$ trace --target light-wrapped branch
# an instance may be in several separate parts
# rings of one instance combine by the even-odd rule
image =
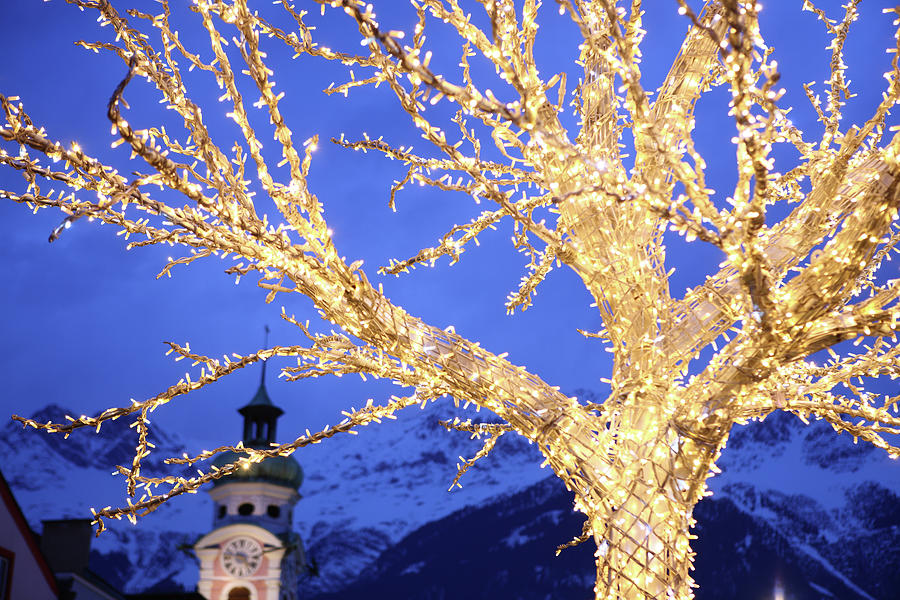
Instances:
[[[890,73],[886,74],[888,87],[873,115],[860,130],[853,129],[844,136],[841,150],[835,155],[822,155],[810,149],[806,169],[813,181],[813,189],[793,212],[768,232],[765,250],[774,279],[779,279],[807,256],[848,213],[848,209],[862,196],[884,194],[894,178],[884,152],[860,150],[864,140],[874,135],[880,136],[887,113],[900,97],[900,68],[897,50],[893,49]],[[665,348],[673,367],[685,364],[692,359],[698,349],[713,341],[737,320],[736,307],[732,306],[732,299],[738,290],[735,271],[730,265],[708,279],[706,283],[691,290],[673,310],[675,318],[669,331],[663,332]],[[895,34],[895,41],[900,49],[900,39]],[[896,138],[890,146],[895,147]]]
[[[592,529],[590,521],[586,520],[583,525],[582,532],[580,535],[561,545],[557,546],[556,551],[556,556],[559,556],[564,550],[575,547],[591,539],[594,533]]]
[[[846,217],[850,208],[867,197],[878,198],[885,194],[897,177],[882,153],[871,153],[838,170],[834,165],[827,175],[823,173],[811,192],[789,216],[767,233],[765,248],[773,278],[778,279],[803,260],[839,222]],[[732,302],[740,287],[735,269],[729,265],[687,294],[673,309],[672,327],[663,334],[666,353],[673,367],[690,361],[697,350],[712,342],[736,322],[741,310]]]
[[[473,439],[480,439],[483,435],[487,436],[481,449],[469,460],[459,456],[461,463],[457,463],[457,473],[447,491],[452,491],[455,487],[461,488],[460,479],[478,460],[487,456],[494,448],[497,442],[502,435],[515,429],[510,424],[483,423],[472,423],[470,419],[461,423],[457,418],[452,421],[439,421],[439,423],[449,431],[461,431],[470,432]]]
[[[825,130],[819,147],[823,149],[831,145],[837,133],[841,118],[842,95],[845,100],[851,97],[848,84],[845,78],[846,65],[843,59],[843,51],[851,23],[857,19],[858,15],[857,8],[861,0],[852,0],[843,6],[845,13],[840,23],[836,27],[822,10],[818,8],[809,0],[804,0],[803,9],[813,12],[824,25],[829,34],[833,37],[830,47],[831,51],[831,76],[828,81],[829,90],[828,101],[826,106],[827,116],[819,110],[820,118],[825,126]]]
[[[92,428],[98,431],[105,422],[144,411],[151,412],[179,396],[208,385],[242,368],[274,356],[294,356],[310,350],[300,346],[265,349],[249,355],[239,356],[235,361],[226,356],[221,360],[192,353],[187,345],[183,347],[173,342],[166,342],[169,347],[167,354],[177,353],[176,360],[190,359],[196,364],[203,364],[200,375],[195,381],[188,373],[175,384],[159,394],[142,401],[132,400],[131,405],[108,409],[94,417],[83,415],[77,418],[66,416],[68,423],[39,423],[33,420],[12,414],[12,418],[26,426],[52,433],[61,433],[67,436],[76,429],[85,428]]]
[[[537,287],[544,279],[553,267],[553,263],[557,260],[557,255],[550,248],[541,253],[538,264],[533,261],[529,266],[530,273],[522,278],[520,285],[517,291],[509,295],[507,299],[506,306],[507,312],[511,314],[516,308],[521,307],[521,310],[525,310],[531,305],[533,296]]]
[[[474,168],[482,174],[489,173],[496,175],[511,175],[509,179],[492,179],[494,185],[513,187],[530,184],[541,183],[537,174],[506,164],[482,160],[479,156],[473,157],[457,154],[453,160],[423,157],[415,155],[408,149],[392,147],[381,139],[366,139],[354,141],[345,140],[343,136],[339,139],[332,138],[332,142],[347,148],[364,151],[373,150],[381,152],[392,159],[402,161],[409,166],[406,176],[392,187],[390,193],[389,206],[396,211],[396,195],[408,182],[413,181],[446,191],[455,191],[475,196],[483,186],[467,176],[465,180],[458,175],[455,182],[450,172],[461,171],[468,173],[469,169]],[[423,175],[435,170],[448,171],[436,179]]]
[[[390,274],[397,274],[404,272],[420,263],[427,262],[432,263],[441,256],[451,256],[451,265],[458,261],[459,257],[469,242],[477,243],[477,236],[487,229],[494,229],[496,224],[504,217],[509,215],[505,209],[492,211],[484,211],[477,217],[465,225],[456,225],[442,237],[439,245],[421,250],[413,257],[400,261],[392,261],[388,266],[379,268],[379,273]],[[513,203],[514,208],[528,212],[537,207],[551,203],[553,199],[545,195],[527,198]],[[456,237],[459,232],[463,234]]]
[[[371,399],[363,409],[342,411],[346,418],[334,427],[326,427],[321,431],[300,436],[292,442],[274,446],[269,449],[255,449],[242,446],[224,446],[204,452],[192,457],[186,455],[181,458],[166,459],[166,464],[191,465],[210,458],[222,452],[230,451],[247,456],[220,468],[214,467],[209,471],[190,478],[181,476],[147,477],[135,474],[133,468],[117,467],[118,472],[134,479],[144,494],[134,503],[129,496],[127,506],[116,508],[109,507],[99,510],[92,509],[98,535],[106,529],[104,519],[109,518],[119,520],[124,517],[134,523],[138,517],[145,516],[158,508],[164,503],[182,494],[194,492],[204,485],[271,456],[288,456],[298,448],[317,443],[341,433],[357,434],[356,428],[386,419],[395,419],[394,412],[415,405],[423,406],[441,394],[430,395],[424,391],[420,393],[406,397],[393,397],[386,405],[373,405]],[[154,493],[154,487],[169,486],[163,493]]]
[[[529,124],[521,113],[500,102],[490,94],[484,94],[450,83],[435,75],[422,60],[406,51],[389,32],[381,31],[371,13],[371,4],[364,12],[353,0],[339,0],[335,3],[328,0],[314,0],[320,4],[340,6],[356,20],[365,39],[371,39],[370,50],[379,43],[391,57],[397,60],[406,72],[413,73],[420,81],[473,112],[481,112],[498,115],[524,129],[529,129]]]

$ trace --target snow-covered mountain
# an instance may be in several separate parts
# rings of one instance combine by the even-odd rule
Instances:
[[[806,426],[791,414],[775,413],[764,422],[736,428],[722,457],[722,472],[710,482],[720,506],[726,501],[760,533],[753,534],[748,526],[747,536],[758,535],[761,539],[746,538],[740,547],[745,555],[765,547],[777,556],[793,557],[793,573],[782,569],[776,574],[782,578],[805,577],[807,589],[797,588],[796,598],[872,598],[887,600],[900,598],[900,556],[893,550],[900,546],[900,464],[870,444],[859,442],[847,435],[837,435],[823,420]],[[716,530],[719,521],[708,517],[717,510],[710,507],[698,515],[698,555],[703,554],[703,535]],[[734,557],[736,568],[753,562],[738,552]],[[717,551],[711,549],[704,560],[709,562]]]
[[[387,549],[418,528],[468,505],[476,505],[525,488],[546,477],[537,450],[515,435],[504,436],[492,454],[463,477],[462,488],[447,492],[460,456],[471,457],[482,445],[464,433],[446,431],[437,421],[465,413],[450,406],[429,405],[426,410],[408,408],[400,419],[360,429],[358,435],[337,436],[324,443],[304,448],[295,454],[307,476],[300,492],[303,497],[296,509],[296,528],[303,537],[307,551],[317,564],[319,575],[302,581],[304,596],[339,589],[353,579]],[[137,437],[125,419],[104,425],[99,435],[78,429],[68,439],[23,428],[13,421],[0,428],[0,465],[34,531],[41,531],[40,520],[90,516],[90,508],[124,503],[124,478],[110,475],[115,464],[130,464]],[[179,498],[132,525],[126,521],[109,524],[109,529],[93,542],[91,568],[129,593],[178,585],[192,590],[197,580],[197,565],[186,548],[212,526],[213,505],[204,493]],[[154,426],[150,435],[156,449],[141,469],[148,476],[173,470],[159,463],[162,457],[180,455],[188,444]],[[51,404],[30,416],[40,422],[59,421],[72,412]],[[234,432],[240,430],[239,417],[235,415]]]
[[[335,437],[321,444],[303,449],[297,456],[308,476],[301,490],[303,498],[298,505],[298,529],[319,569],[319,576],[302,582],[302,598],[318,592],[338,590],[354,579],[383,552],[426,523],[445,517],[464,507],[480,505],[502,496],[522,490],[546,477],[549,472],[538,467],[541,461],[538,451],[518,436],[509,435],[502,437],[491,455],[469,470],[461,481],[463,488],[447,491],[456,473],[460,456],[470,458],[481,448],[481,443],[460,432],[447,432],[437,421],[464,413],[449,406],[432,405],[425,410],[410,408],[396,420],[361,429],[358,436]]]
[[[555,547],[580,533],[581,516],[571,511],[571,497],[550,472],[540,469],[537,450],[513,435],[504,436],[493,453],[470,470],[462,479],[463,488],[447,493],[459,456],[471,457],[481,445],[461,433],[447,433],[436,421],[462,412],[448,406],[433,405],[426,410],[410,409],[398,420],[362,429],[358,436],[343,435],[297,452],[306,473],[295,524],[318,568],[318,575],[301,581],[301,598],[352,598],[365,587],[367,597],[449,598],[491,596],[506,598],[587,598],[593,581],[592,548],[587,544],[554,557]],[[773,415],[764,422],[736,428],[721,461],[723,472],[710,482],[714,495],[696,508],[698,598],[771,598],[779,585],[787,599],[841,598],[886,600],[896,598],[900,589],[900,558],[893,549],[900,547],[900,465],[875,449],[835,434],[822,422],[807,427],[790,415]],[[88,515],[90,507],[122,502],[122,477],[110,477],[111,464],[128,464],[135,436],[122,422],[97,436],[79,430],[67,440],[7,424],[0,433],[1,466],[33,528],[40,531],[40,519]],[[193,558],[174,549],[188,545],[211,526],[212,508],[204,493],[179,499],[133,525],[118,522],[95,541],[92,568],[131,591],[178,586],[193,588],[197,574]],[[156,457],[181,453],[184,444],[175,437],[155,430]],[[34,416],[41,421],[60,419],[64,409],[49,405]],[[152,472],[160,466],[151,459],[144,470]]]
[[[121,504],[125,497],[123,476],[111,476],[115,464],[130,465],[137,440],[125,419],[104,424],[99,433],[78,429],[67,438],[23,428],[19,423],[9,421],[0,428],[0,468],[11,487],[32,529],[38,532],[42,530],[41,519],[90,518],[90,508]],[[186,554],[172,551],[196,537],[197,515],[203,514],[201,525],[211,520],[206,518],[204,503],[199,496],[188,496],[183,503],[166,505],[134,526],[125,521],[112,523],[108,531],[92,541],[91,568],[106,575],[111,582],[121,587],[126,583],[129,591],[147,589],[163,579],[195,584],[183,572],[192,561]],[[185,450],[177,439],[157,429],[151,429],[150,440],[165,452],[181,453]],[[72,412],[52,403],[29,416],[40,422],[59,421]],[[162,453],[149,456],[143,467],[146,473],[160,472]]]
[[[856,445],[846,436],[836,439],[829,426],[819,422],[807,428],[793,416],[777,413],[764,422],[736,428],[721,461],[724,473],[712,480],[713,496],[702,501],[695,511],[697,596],[699,600],[781,598],[796,600],[843,599],[894,600],[900,596],[900,489],[900,465],[871,447]],[[385,552],[356,582],[336,593],[316,596],[316,600],[363,597],[432,600],[447,598],[512,598],[524,600],[590,598],[593,581],[593,546],[588,543],[554,557],[556,546],[580,533],[582,519],[571,511],[571,497],[552,475],[529,488],[478,507],[469,507],[422,527]]]

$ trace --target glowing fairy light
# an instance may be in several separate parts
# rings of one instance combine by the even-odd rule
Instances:
[[[773,590],[773,600],[785,600],[785,589],[782,581],[780,577],[776,577],[776,579]]]
[[[900,241],[896,225],[900,193],[899,137],[884,142],[885,117],[900,97],[899,41],[895,41],[882,100],[866,123],[841,129],[842,98],[850,97],[842,52],[859,0],[849,0],[838,22],[807,0],[803,6],[827,25],[832,72],[823,98],[805,86],[822,129],[821,139],[809,142],[778,104],[785,91],[758,25],[759,4],[740,0],[707,1],[699,16],[682,0],[675,9],[691,26],[655,100],[641,86],[642,17],[601,1],[559,0],[560,14],[571,18],[581,35],[578,85],[568,91],[565,72],[543,80],[530,53],[521,53],[538,35],[537,3],[527,0],[519,11],[511,0],[483,1],[491,27],[483,32],[455,2],[420,0],[412,5],[419,19],[411,35],[380,29],[371,5],[346,0],[318,0],[322,14],[351,20],[359,55],[317,45],[315,28],[286,0],[276,2],[295,31],[287,32],[240,0],[213,3],[195,0],[184,18],[195,18],[208,36],[203,53],[170,25],[169,4],[153,19],[130,17],[105,2],[90,5],[115,32],[127,70],[107,105],[115,146],[126,146],[139,165],[132,180],[78,146],[58,143],[30,119],[18,98],[1,96],[0,164],[26,174],[25,192],[0,191],[0,196],[40,209],[55,206],[67,215],[50,240],[83,216],[114,225],[134,245],[171,244],[188,249],[167,262],[160,275],[200,258],[229,256],[228,276],[257,278],[269,301],[291,292],[309,295],[327,324],[327,335],[283,312],[298,333],[299,343],[215,359],[171,342],[169,352],[196,365],[183,379],[154,397],[55,425],[15,417],[27,426],[60,434],[130,416],[137,440],[133,464],[116,469],[126,478],[127,506],[96,511],[94,520],[133,518],[233,471],[358,428],[445,396],[495,412],[501,423],[446,422],[444,427],[484,440],[481,452],[458,463],[458,478],[512,431],[539,445],[549,466],[571,490],[585,521],[582,533],[559,549],[590,540],[596,544],[596,599],[692,598],[691,516],[733,426],[783,409],[804,420],[825,419],[836,429],[900,457],[890,435],[900,433],[899,397],[876,400],[857,380],[899,374],[900,283],[881,283],[876,271]],[[464,194],[489,206],[411,257],[390,260],[380,272],[395,275],[442,260],[454,263],[479,235],[505,219],[513,223],[512,243],[527,260],[524,277],[506,301],[509,312],[527,309],[549,271],[565,266],[581,277],[604,323],[600,333],[586,333],[614,355],[609,397],[602,403],[583,403],[454,332],[429,325],[390,302],[357,262],[341,259],[320,201],[307,184],[317,137],[298,143],[281,110],[287,100],[274,81],[263,45],[281,43],[295,58],[312,57],[353,68],[345,82],[329,86],[325,94],[347,95],[363,85],[391,91],[431,150],[421,154],[370,136],[333,140],[345,149],[377,152],[403,165],[389,200],[411,183]],[[171,465],[194,465],[228,449],[242,458],[192,477],[143,475],[151,411],[256,362],[276,357],[292,359],[280,372],[288,381],[347,373],[392,380],[409,393],[345,411],[341,423],[268,450],[228,446],[168,460]],[[694,107],[702,93],[718,82],[729,86],[737,171],[736,187],[719,196],[705,185],[706,163],[693,145]],[[668,229],[688,240],[713,244],[725,254],[720,271],[678,299],[669,290],[663,233]],[[161,128],[132,129],[123,98],[134,75],[148,79],[191,134],[183,141]],[[234,122],[220,147],[181,77],[183,65],[213,79],[222,94],[211,106]],[[444,23],[464,39],[456,73],[438,74],[430,67],[443,52],[426,49],[425,28]],[[507,88],[480,89],[471,75],[469,60],[476,51],[492,63]],[[802,155],[797,167],[784,175],[772,172],[775,143],[791,143]],[[796,203],[794,211],[777,225],[766,226],[767,207],[778,199]],[[251,122],[251,111],[261,111],[274,144],[266,149]],[[254,203],[255,187],[274,203],[281,215],[272,222]],[[634,158],[620,154],[621,125],[626,120],[634,137]],[[437,101],[459,107],[449,122],[438,122]],[[688,368],[708,346],[713,358],[688,377]],[[578,130],[568,131],[559,115],[573,106]],[[864,347],[837,354],[832,345],[866,339]],[[804,357],[827,348],[832,359],[816,365]],[[81,42],[88,50],[109,51],[109,44]],[[44,191],[45,179],[67,192]],[[253,87],[251,105],[242,98]]]

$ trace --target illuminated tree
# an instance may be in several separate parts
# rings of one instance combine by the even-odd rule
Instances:
[[[684,0],[662,7],[690,28],[654,101],[641,85],[642,2],[621,8],[612,0],[556,0],[583,36],[578,59],[584,77],[567,95],[565,73],[542,79],[534,59],[540,1],[480,0],[474,17],[455,0],[411,0],[419,21],[412,33],[381,29],[371,5],[353,0],[309,0],[324,16],[356,24],[364,53],[356,55],[319,46],[308,15],[284,0],[258,10],[246,0],[194,0],[189,10],[163,0],[161,15],[118,10],[108,0],[67,0],[92,11],[116,33],[111,42],[80,42],[85,48],[116,53],[128,70],[109,100],[108,114],[117,144],[131,147],[134,175],[126,175],[34,125],[17,98],[0,96],[5,118],[0,162],[25,174],[27,190],[0,195],[36,209],[54,206],[68,215],[50,239],[83,216],[113,224],[136,246],[171,243],[187,249],[163,270],[211,256],[234,256],[229,275],[256,276],[269,301],[281,294],[303,293],[340,333],[318,334],[292,316],[304,345],[274,347],[235,359],[215,359],[170,342],[171,351],[200,365],[200,371],[147,400],[56,425],[17,420],[48,432],[65,433],[121,417],[134,418],[139,439],[133,464],[118,470],[127,477],[128,505],[95,513],[100,530],[105,518],[134,518],[239,467],[239,463],[192,478],[145,478],[139,467],[149,451],[147,413],[176,398],[268,357],[296,357],[282,372],[290,380],[353,372],[393,381],[410,390],[408,395],[348,412],[343,423],[269,450],[234,448],[252,462],[296,449],[444,396],[490,410],[502,423],[447,423],[486,438],[484,454],[510,430],[535,442],[587,518],[582,537],[596,542],[596,598],[691,598],[691,516],[733,425],[785,410],[802,419],[824,419],[838,430],[900,456],[884,435],[900,433],[896,397],[880,398],[855,382],[898,373],[899,285],[877,271],[900,237],[896,230],[900,136],[883,143],[885,116],[900,96],[897,39],[882,101],[865,124],[841,127],[841,105],[849,95],[841,52],[860,0],[850,0],[838,22],[805,1],[833,36],[826,102],[806,89],[822,124],[821,139],[807,141],[780,107],[779,71],[758,27],[759,4],[738,0],[710,0],[696,13]],[[358,86],[381,85],[394,94],[431,150],[421,155],[377,139],[334,140],[347,149],[377,151],[401,162],[407,170],[390,195],[411,182],[472,196],[493,206],[448,232],[438,245],[380,269],[397,275],[420,263],[456,259],[481,232],[506,218],[515,222],[514,245],[529,258],[528,272],[506,306],[511,311],[528,308],[536,288],[555,265],[566,265],[582,279],[603,319],[604,330],[586,334],[609,346],[614,358],[609,397],[602,403],[582,402],[457,334],[425,323],[390,302],[356,262],[348,264],[334,245],[322,205],[306,184],[316,140],[296,141],[282,115],[284,101],[267,66],[266,45],[284,44],[301,58],[335,61],[367,73],[326,91],[346,94]],[[695,102],[718,84],[729,86],[738,182],[728,198],[719,198],[705,184],[705,163],[692,142]],[[718,273],[677,300],[669,292],[664,236],[668,230],[718,247],[726,256]],[[137,128],[127,120],[125,96],[137,77],[148,80],[186,129],[186,139],[162,127]],[[243,139],[232,146],[219,145],[202,109],[193,97],[184,65],[215,81]],[[443,23],[462,38],[458,71],[434,73],[424,30]],[[478,86],[474,61],[486,61],[508,86],[501,94]],[[773,145],[793,145],[801,158],[785,175],[773,171]],[[199,21],[208,36],[206,49],[174,29],[175,18]],[[263,147],[258,114],[266,116],[280,155]],[[777,203],[794,206],[781,221],[767,225],[767,208]],[[168,462],[201,465],[218,450]],[[833,358],[821,367],[803,359],[827,349]],[[259,213],[263,203],[274,203],[281,215],[272,222]],[[568,97],[579,121],[573,129],[563,118]],[[704,365],[695,360],[707,346],[715,351]],[[869,340],[861,352],[841,342]],[[626,161],[622,145],[630,143],[634,158]]]

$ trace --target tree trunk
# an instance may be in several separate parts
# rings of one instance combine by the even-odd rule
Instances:
[[[693,557],[690,546],[693,507],[703,495],[707,478],[724,440],[703,442],[698,434],[681,430],[673,422],[672,416],[663,414],[646,398],[644,403],[629,402],[607,417],[608,427],[590,432],[573,421],[559,423],[560,438],[547,441],[550,447],[567,449],[562,460],[550,460],[558,474],[576,494],[575,507],[587,514],[597,548],[595,598],[601,600],[687,599],[693,597],[690,573]]]

